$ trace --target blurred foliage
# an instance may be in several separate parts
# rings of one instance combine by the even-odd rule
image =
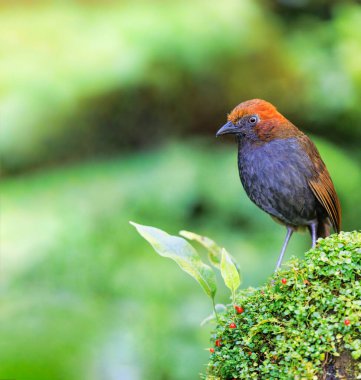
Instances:
[[[4,173],[13,173],[55,162],[77,159],[96,154],[108,154],[146,144],[156,144],[162,139],[185,133],[213,133],[223,121],[226,112],[239,102],[254,97],[261,97],[275,103],[282,112],[303,128],[348,144],[361,137],[360,117],[361,79],[360,29],[361,7],[352,1],[274,1],[228,0],[219,3],[197,0],[190,2],[179,1],[65,2],[36,2],[29,6],[2,4],[0,16],[0,111],[2,123],[0,145]]]
[[[169,144],[163,150],[133,153],[110,161],[94,161],[86,164],[8,179],[2,185],[2,221],[1,227],[2,273],[0,331],[2,338],[0,344],[1,369],[0,376],[39,380],[58,379],[184,379],[197,378],[208,358],[208,351],[200,349],[208,345],[209,328],[199,328],[199,322],[209,314],[211,308],[198,286],[183,275],[176,266],[151,254],[149,245],[141,240],[127,221],[132,220],[155,225],[176,234],[184,226],[199,233],[210,235],[234,255],[240,264],[244,286],[255,286],[265,280],[273,270],[286,231],[251,203],[241,188],[236,172],[236,153],[234,149],[208,140]],[[361,174],[357,165],[335,146],[318,142],[321,153],[325,156],[343,205],[345,230],[356,227],[361,211],[360,200]],[[286,256],[301,255],[310,247],[310,237],[306,234],[294,234]],[[218,289],[216,302],[228,303],[228,290]]]

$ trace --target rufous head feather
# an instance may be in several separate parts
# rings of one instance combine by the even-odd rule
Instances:
[[[267,120],[275,118],[284,120],[285,119],[277,110],[275,106],[268,102],[264,100],[260,99],[252,99],[241,103],[234,108],[228,116],[228,121],[235,123],[241,118],[245,116],[250,115],[257,114],[261,120]]]

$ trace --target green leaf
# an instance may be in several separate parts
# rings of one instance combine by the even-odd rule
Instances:
[[[219,246],[216,242],[209,238],[189,231],[182,230],[178,233],[189,240],[192,240],[197,242],[207,249],[208,253],[208,257],[211,264],[218,269],[221,270],[222,250],[223,248]],[[237,263],[233,256],[229,254],[233,262],[237,269],[238,273],[240,273]]]
[[[183,230],[179,232],[180,235],[190,240],[196,241],[200,244],[205,248],[207,249],[210,263],[215,267],[220,270],[220,268],[222,248],[217,245],[213,240],[205,236],[202,236],[192,232]]]
[[[225,305],[223,304],[218,304],[214,305],[214,312],[210,315],[203,319],[200,325],[202,327],[212,321],[216,319],[217,319],[217,315],[220,314],[225,313],[227,309]]]
[[[353,359],[358,360],[361,356],[361,349],[359,350],[353,351],[351,354],[353,358]]]
[[[185,239],[175,236],[170,235],[159,229],[130,222],[137,230],[141,236],[151,244],[154,249],[159,255],[173,259],[181,268],[183,270],[194,278],[201,286],[207,295],[213,300],[216,293],[216,281],[214,272],[210,267],[202,262],[196,251]]]
[[[222,251],[221,270],[221,274],[226,286],[232,291],[233,298],[234,300],[236,290],[237,290],[241,283],[240,276],[235,265],[234,264],[231,257],[228,252],[224,249]]]

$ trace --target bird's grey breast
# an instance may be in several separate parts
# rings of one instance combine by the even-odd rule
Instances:
[[[238,164],[241,181],[246,192],[252,201],[265,211],[287,224],[294,225],[305,225],[311,220],[315,218],[316,200],[314,195],[308,185],[308,180],[312,175],[312,164],[309,157],[300,147],[296,138],[289,138],[287,139],[277,139],[261,144],[245,140],[240,140],[239,145]]]

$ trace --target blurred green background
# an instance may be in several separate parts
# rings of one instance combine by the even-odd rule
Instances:
[[[129,220],[159,227],[173,234],[184,228],[209,236],[228,249],[239,261],[243,276],[243,286],[258,286],[272,273],[285,231],[248,200],[238,179],[235,144],[229,139],[216,140],[214,136],[229,110],[242,101],[256,97],[272,101],[283,114],[314,138],[332,175],[343,206],[344,230],[360,229],[361,208],[361,27],[361,6],[358,2],[317,0],[131,1],[84,1],[17,1],[0,3],[0,114],[1,198],[0,377],[29,380],[121,380],[156,379],[164,380],[197,379],[207,364],[210,326],[200,327],[199,322],[211,312],[211,306],[199,286],[171,262],[158,257],[129,224]],[[311,244],[307,234],[297,234],[291,242],[286,256],[301,255]],[[216,302],[229,303],[228,292],[221,288]]]

